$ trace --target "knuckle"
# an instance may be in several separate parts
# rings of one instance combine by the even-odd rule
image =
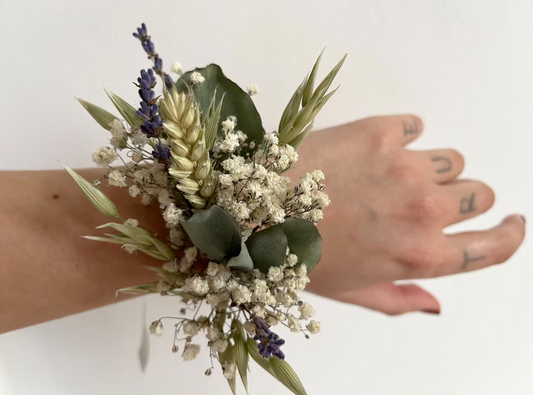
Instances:
[[[411,221],[418,224],[432,224],[442,217],[444,206],[439,196],[429,191],[423,191],[414,194],[407,206],[406,214]]]
[[[428,275],[431,275],[434,269],[439,267],[443,260],[444,252],[443,244],[435,240],[426,240],[426,241],[411,247],[404,252],[401,257],[400,262],[403,266],[409,270]]]
[[[386,174],[388,177],[396,180],[405,181],[412,179],[415,179],[419,172],[417,170],[414,166],[396,162],[392,162],[386,169]]]

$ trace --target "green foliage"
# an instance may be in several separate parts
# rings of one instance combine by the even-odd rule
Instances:
[[[232,324],[235,328],[234,341],[235,342],[234,349],[234,356],[236,365],[240,376],[244,386],[248,393],[247,371],[248,371],[249,356],[246,343],[244,331],[241,324],[238,320],[234,320]]]
[[[120,289],[117,292],[117,296],[119,292],[133,294],[157,293],[158,293],[157,287],[159,282],[160,281],[153,281],[155,282],[150,282],[145,284],[134,286],[129,287]]]
[[[224,262],[234,257],[238,257],[241,252],[241,238],[239,225],[234,218],[229,215],[219,206],[213,205],[209,209],[197,211],[190,219],[182,224],[184,229],[195,246],[201,251],[217,262]]]
[[[103,109],[102,108],[84,100],[77,98],[80,103],[95,120],[105,129],[109,131],[111,128],[110,124],[117,119],[114,115]]]
[[[228,345],[225,352],[221,353],[219,353],[219,358],[221,362],[222,363],[227,362],[231,362],[235,363],[234,354],[234,350],[232,345],[228,340]],[[233,379],[228,379],[228,384],[229,384],[233,394],[236,395],[236,377],[231,378]]]
[[[308,395],[303,385],[298,376],[289,364],[285,360],[281,360],[276,358],[270,358],[270,364],[275,374],[279,381],[283,384],[295,394],[298,395]]]
[[[268,269],[273,266],[279,266],[283,264],[285,258],[287,246],[287,238],[282,228],[282,225],[275,225],[255,233],[250,236],[246,242],[247,247],[255,267],[264,273],[268,273]]]
[[[303,81],[297,89],[286,107],[282,115],[279,126],[279,141],[280,145],[289,144],[296,148],[301,144],[312,128],[315,117],[336,90],[326,94],[333,81],[343,64],[347,55],[344,56],[341,60],[325,78],[314,91],[314,84],[319,65],[323,52],[322,52],[315,63],[309,75]]]
[[[85,179],[75,171],[68,167],[63,165],[63,166],[75,181],[78,185],[87,198],[96,209],[103,214],[112,217],[118,218],[119,214],[117,209],[114,203],[102,192],[91,183]]]
[[[228,260],[226,265],[229,267],[238,268],[246,270],[251,270],[255,267],[249,253],[246,245],[243,241],[241,244],[241,251],[239,255],[235,257],[233,257]]]
[[[291,252],[297,255],[300,263],[305,263],[309,272],[314,268],[321,258],[321,251],[322,239],[317,228],[313,223],[302,219],[288,218],[283,224],[283,230],[287,238],[288,245]]]
[[[106,93],[115,106],[122,116],[131,127],[138,127],[143,124],[143,120],[140,116],[136,114],[136,109],[122,98],[106,89]]]
[[[206,149],[210,151],[212,148],[219,129],[220,122],[221,122],[220,118],[222,107],[224,100],[224,95],[216,106],[216,99],[217,95],[215,90],[212,101],[206,115],[204,119],[205,135],[205,143]]]
[[[176,83],[176,87],[180,93],[189,93],[191,89],[200,108],[203,121],[207,116],[214,96],[216,93],[216,101],[219,102],[224,98],[220,113],[220,118],[217,127],[218,134],[222,136],[222,132],[220,123],[230,116],[235,116],[237,119],[238,130],[242,130],[248,137],[247,142],[256,141],[256,148],[263,141],[264,131],[260,116],[253,102],[247,93],[242,90],[239,86],[225,76],[221,68],[215,64],[211,64],[203,68],[197,68],[182,75]],[[200,85],[193,86],[190,82],[190,75],[195,71],[199,72],[206,80]],[[242,151],[243,155],[253,152],[250,148]]]

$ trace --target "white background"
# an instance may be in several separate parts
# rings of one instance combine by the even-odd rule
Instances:
[[[489,213],[450,230],[480,229],[495,225],[506,213],[522,212],[533,222],[533,206],[531,178],[533,130],[533,2],[504,0],[436,1],[331,1],[136,1],[0,0],[0,84],[1,169],[58,169],[57,159],[73,167],[91,166],[90,152],[106,142],[106,132],[94,123],[75,100],[75,95],[110,109],[102,84],[134,103],[138,100],[132,83],[140,69],[151,65],[130,33],[144,20],[167,67],[177,59],[188,69],[215,61],[242,87],[255,82],[262,90],[255,100],[267,130],[273,130],[288,99],[325,45],[323,74],[349,49],[349,58],[337,80],[343,85],[316,121],[319,128],[370,115],[407,112],[419,113],[426,122],[425,136],[412,147],[417,149],[455,147],[467,157],[465,176],[483,179],[497,191],[497,203]],[[325,394],[358,395],[533,394],[533,308],[531,292],[533,244],[528,240],[508,264],[471,274],[423,282],[440,298],[444,309],[440,317],[417,314],[394,318],[309,295],[323,324],[323,334],[308,340],[288,336],[285,352],[312,395]],[[188,364],[170,352],[171,337],[153,338],[151,360],[146,375],[140,371],[137,355],[142,335],[144,306],[149,320],[176,310],[175,301],[157,297],[133,300],[0,336],[0,394],[230,394],[229,388],[218,372],[208,379],[202,375],[209,363],[205,356]],[[253,365],[251,395],[289,393],[280,385]]]

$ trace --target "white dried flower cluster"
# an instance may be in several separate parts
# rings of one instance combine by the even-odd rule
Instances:
[[[110,142],[112,146],[119,150],[125,148],[127,143],[127,131],[122,121],[116,119],[109,124],[110,128],[111,137]]]
[[[196,344],[187,344],[184,349],[182,356],[185,361],[187,361],[194,360],[199,354],[201,349],[200,345]]]
[[[259,93],[259,89],[257,85],[253,84],[247,87],[247,92],[249,96],[253,96],[258,94]]]
[[[224,209],[242,225],[243,238],[250,236],[252,227],[283,223],[287,217],[302,218],[316,223],[323,218],[323,209],[329,205],[329,199],[323,191],[324,186],[320,182],[324,179],[323,172],[316,170],[302,178],[297,188],[293,188],[289,178],[279,174],[290,168],[298,159],[298,155],[292,146],[279,146],[277,135],[270,133],[265,136],[265,148],[258,150],[252,158],[235,155],[221,162],[221,171],[215,172],[215,176],[218,181],[217,195],[217,204]],[[225,133],[225,139],[217,143],[220,151],[233,152],[238,149],[241,144],[238,135],[234,132],[236,121],[233,117],[223,122],[223,129]]]
[[[178,61],[177,61],[172,65],[171,69],[171,73],[172,72],[179,75],[183,74],[183,68],[182,64]]]
[[[190,80],[193,85],[197,85],[198,86],[202,84],[205,80],[205,76],[204,78],[199,72],[195,71],[190,76]]]
[[[125,174],[121,171],[117,170],[114,170],[108,174],[109,185],[120,187],[127,187],[126,178]]]
[[[98,166],[102,167],[106,167],[118,158],[118,154],[114,148],[106,147],[102,147],[92,152],[92,161]]]

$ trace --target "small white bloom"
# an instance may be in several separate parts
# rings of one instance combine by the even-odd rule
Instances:
[[[132,155],[132,160],[137,163],[143,160],[143,156],[142,154],[138,152],[134,152]]]
[[[213,342],[217,341],[220,337],[220,332],[218,329],[211,326],[207,329],[207,331],[206,338],[211,341]]]
[[[287,266],[291,267],[297,264],[298,260],[298,259],[297,255],[293,254],[289,254],[287,257],[285,263],[286,261]]]
[[[219,269],[219,265],[215,262],[210,262],[206,271],[206,274],[211,277],[213,277],[218,273]]]
[[[135,246],[131,245],[124,245],[123,247],[128,253],[132,254],[136,252],[137,250],[137,248]]]
[[[196,335],[198,332],[199,328],[198,324],[194,321],[190,320],[183,324],[183,332],[188,335]]]
[[[278,324],[278,319],[276,317],[269,315],[268,316],[265,321],[268,325],[273,326],[279,325]]]
[[[162,269],[166,270],[167,271],[175,273],[178,269],[178,266],[175,260],[171,260],[173,261],[166,262],[162,265]]]
[[[148,143],[148,138],[140,129],[136,129],[131,136],[131,139],[134,144],[138,146],[143,147]]]
[[[226,133],[233,132],[236,126],[237,119],[233,116],[229,116],[226,120],[221,123],[222,127],[222,130]]]
[[[101,167],[105,167],[107,166],[118,158],[118,154],[114,148],[106,147],[102,147],[92,152],[92,159],[95,164]]]
[[[180,226],[176,228],[171,228],[169,234],[170,240],[173,245],[172,248],[177,248],[183,246],[183,239],[185,235]]]
[[[126,178],[126,177],[123,172],[116,170],[115,170],[108,174],[108,180],[110,185],[120,187],[127,187]]]
[[[150,333],[153,334],[157,336],[162,336],[164,329],[162,322],[159,320],[152,322],[152,323],[149,328]]]
[[[185,219],[183,215],[183,210],[180,209],[176,207],[174,203],[170,203],[167,207],[163,213],[163,217],[166,223],[171,226],[175,226],[177,225]]]
[[[172,65],[171,69],[171,73],[172,72],[179,75],[183,74],[183,68],[181,63],[177,61]]]
[[[99,188],[101,184],[101,181],[99,180],[94,180],[93,185],[94,187]]]
[[[205,80],[205,78],[198,72],[196,71],[192,73],[190,77],[190,81],[191,81],[193,85],[201,85]]]
[[[321,330],[321,326],[320,322],[313,320],[311,320],[307,326],[307,328],[311,334],[316,334],[320,332]]]
[[[289,315],[288,321],[287,323],[291,332],[299,332],[300,328],[300,323],[298,319],[293,315]]]
[[[257,85],[253,84],[247,87],[247,93],[251,96],[253,96],[259,93],[259,89]]]
[[[298,309],[300,313],[300,319],[302,319],[306,320],[310,318],[315,314],[315,310],[314,309],[311,305],[307,303],[303,303]]]
[[[201,347],[197,344],[187,344],[184,349],[182,356],[185,361],[188,361],[193,360],[199,355]]]
[[[168,189],[161,189],[161,190],[158,195],[158,200],[160,204],[160,208],[165,208],[174,202],[172,200],[169,192]]]
[[[159,293],[165,292],[170,290],[171,286],[167,283],[163,281],[159,281],[156,288]]]
[[[256,328],[254,324],[250,321],[246,321],[243,326],[250,336],[255,336],[256,332]]]
[[[224,362],[226,363],[222,364],[223,374],[226,379],[233,379],[235,376],[236,371],[236,367],[235,363],[231,362]]]
[[[226,349],[228,345],[228,342],[225,340],[220,339],[212,343],[211,348],[214,352],[224,352]]]
[[[198,276],[194,276],[186,279],[184,284],[182,288],[184,292],[189,292],[200,295],[206,295],[209,291],[209,285],[205,280]]]
[[[126,225],[128,225],[133,227],[137,227],[139,225],[139,221],[135,219],[130,218],[123,223]]]
[[[191,268],[196,259],[197,254],[198,252],[197,248],[194,246],[189,248],[185,249],[185,253],[183,258],[181,259],[180,264],[180,272],[185,272]]]
[[[317,183],[323,180],[325,180],[325,177],[323,172],[319,170],[314,170],[311,174],[311,176],[316,183],[317,181]]]
[[[251,302],[252,294],[250,290],[246,287],[242,285],[238,285],[233,291],[232,289],[232,298],[234,302],[238,305],[242,304],[249,303]]]
[[[146,194],[142,194],[142,196],[141,201],[144,206],[145,204],[145,206],[150,204],[152,200],[152,196],[148,195],[150,194],[144,193]]]
[[[284,275],[284,274],[281,268],[277,266],[273,266],[269,268],[268,275],[268,280],[274,283],[278,283],[279,282],[283,279]]]
[[[141,190],[136,184],[133,184],[129,189],[129,193],[131,197],[138,197],[142,191]]]

